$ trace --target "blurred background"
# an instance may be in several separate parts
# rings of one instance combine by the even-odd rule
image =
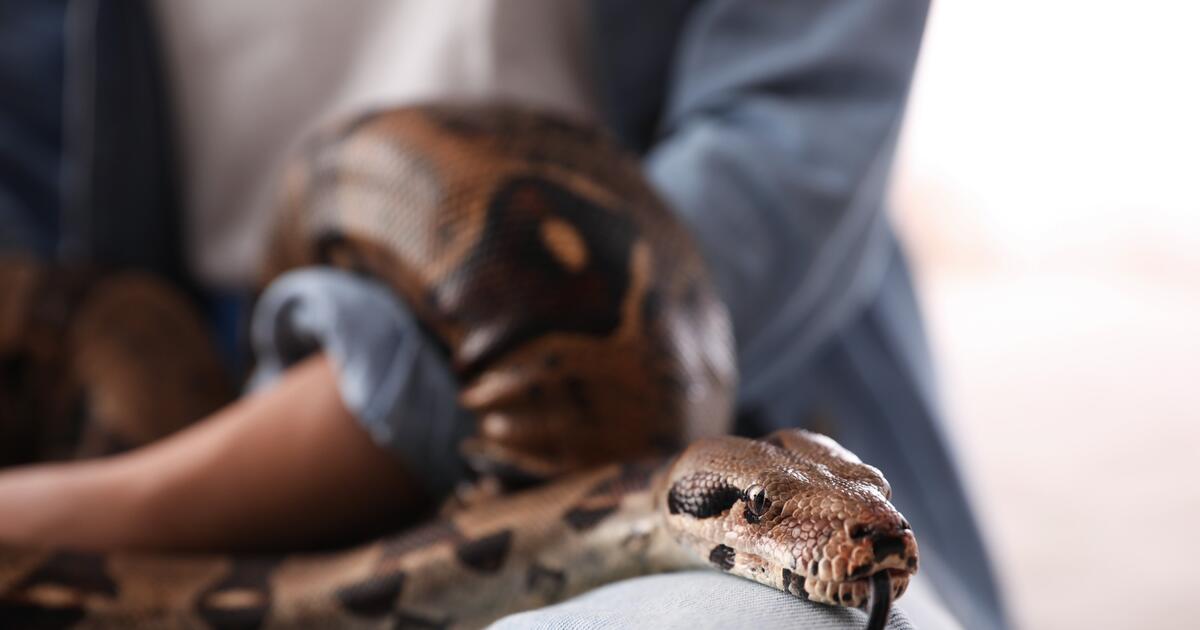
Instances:
[[[1200,195],[1196,188],[1200,172],[1200,38],[1194,37],[1200,7],[1162,0],[1141,3],[1021,0],[1007,3],[937,2],[931,13],[894,181],[894,210],[918,269],[918,283],[939,365],[948,416],[1017,622],[1024,628],[1195,628],[1200,610],[1188,534],[1200,515],[1200,488],[1193,479],[1200,442]]]

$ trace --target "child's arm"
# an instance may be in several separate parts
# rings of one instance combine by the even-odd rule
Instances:
[[[332,366],[323,355],[295,365],[274,387],[234,403],[192,427],[155,444],[116,457],[75,463],[33,466],[0,473],[0,543],[102,549],[234,549],[299,546],[370,531],[398,522],[417,501],[418,492],[396,457],[374,444],[341,402]]]

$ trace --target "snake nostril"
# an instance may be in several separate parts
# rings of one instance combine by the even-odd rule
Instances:
[[[893,555],[903,555],[906,550],[905,540],[903,537],[891,536],[876,536],[872,541],[875,561],[880,562],[886,558]]]

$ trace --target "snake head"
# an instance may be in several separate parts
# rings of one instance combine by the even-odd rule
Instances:
[[[917,544],[908,523],[889,501],[891,489],[878,469],[861,462],[856,456],[826,436],[800,430],[784,430],[759,441],[727,436],[697,441],[676,460],[668,476],[661,500],[665,504],[667,527],[683,545],[721,569],[819,603],[865,608],[871,595],[872,577],[886,571],[891,585],[890,598],[900,597],[918,566]]]

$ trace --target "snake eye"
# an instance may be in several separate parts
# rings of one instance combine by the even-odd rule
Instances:
[[[748,513],[756,517],[761,516],[766,510],[770,506],[770,502],[765,493],[765,489],[760,484],[753,484],[746,488],[744,495]]]

